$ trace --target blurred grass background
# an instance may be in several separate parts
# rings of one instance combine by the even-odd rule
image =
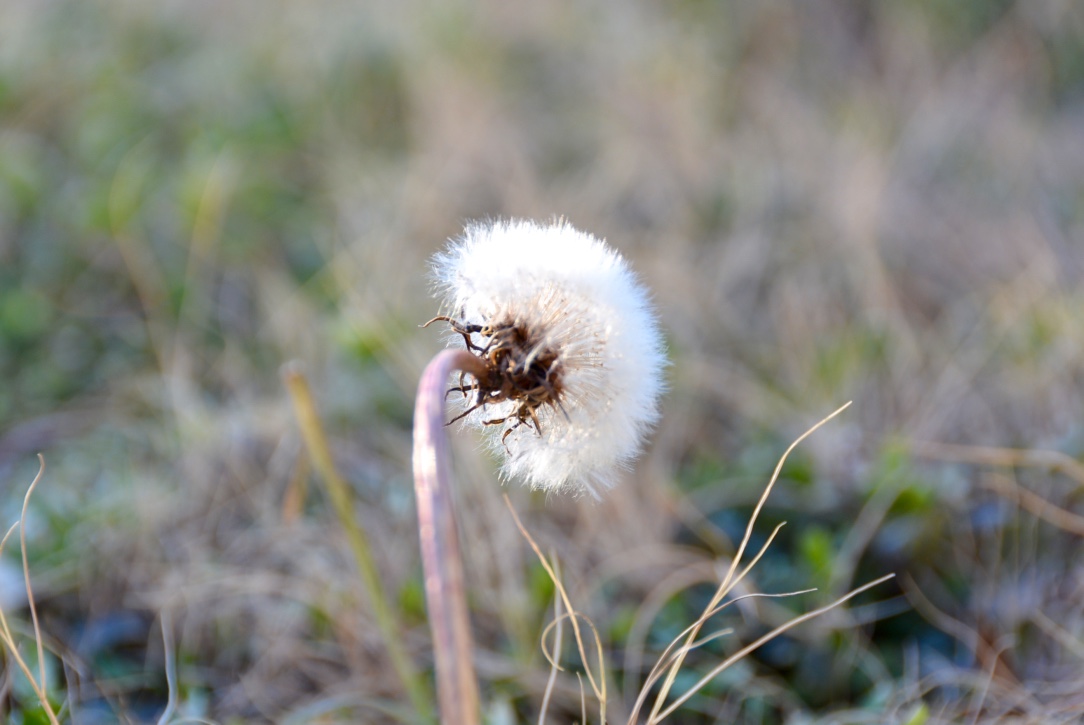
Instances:
[[[1079,461],[1084,453],[1084,7],[1072,0],[548,2],[254,3],[14,0],[0,6],[0,507],[13,522],[42,451],[49,467],[31,508],[28,543],[58,701],[69,698],[80,723],[154,721],[167,702],[161,615],[174,633],[181,713],[228,722],[392,722],[410,718],[375,631],[345,540],[310,473],[278,368],[301,361],[404,623],[403,642],[423,671],[430,667],[409,473],[411,404],[417,377],[441,335],[416,327],[434,314],[425,260],[471,218],[563,216],[621,248],[657,296],[673,360],[664,421],[636,471],[600,505],[506,489],[542,548],[556,552],[573,599],[603,632],[614,689],[610,720],[620,722],[655,655],[699,613],[781,451],[808,426],[850,398],[856,405],[805,444],[787,466],[757,531],[788,520],[749,591],[819,590],[793,599],[751,601],[718,620],[737,632],[695,653],[678,690],[766,629],[887,571],[901,575],[850,610],[792,631],[717,678],[675,722],[1078,722],[1084,710],[1084,569],[1076,518],[1045,520],[1020,507],[1018,486],[1069,512],[1080,511],[1082,480],[1066,465],[1004,461],[915,442],[1052,450]],[[456,436],[462,528],[489,722],[535,721],[548,672],[537,643],[554,591],[505,511],[491,463],[466,433]],[[12,722],[41,722],[42,713],[7,667],[1,706]],[[0,568],[0,604],[25,618],[15,550]],[[579,689],[569,671],[553,696],[552,722],[579,719]]]

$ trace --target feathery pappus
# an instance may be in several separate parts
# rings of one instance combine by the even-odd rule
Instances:
[[[658,323],[647,292],[622,256],[604,242],[561,221],[548,225],[520,220],[473,223],[433,259],[433,277],[446,314],[433,319],[449,323],[455,344],[463,345],[486,364],[485,376],[462,375],[448,396],[461,395],[465,409],[455,418],[488,428],[492,448],[503,458],[502,474],[548,491],[567,490],[592,493],[613,486],[618,472],[630,464],[659,415],[659,399],[664,387],[662,372],[667,362]]]

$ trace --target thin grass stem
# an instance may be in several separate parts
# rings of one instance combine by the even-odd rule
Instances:
[[[428,723],[434,719],[431,699],[429,693],[402,644],[401,629],[394,611],[389,602],[367,538],[357,521],[348,487],[336,467],[306,378],[297,366],[290,364],[283,369],[283,378],[292,400],[306,449],[315,469],[324,483],[339,522],[346,534],[361,580],[368,592],[373,615],[392,665],[419,719]]]
[[[712,599],[705,608],[705,612],[712,609],[723,599],[733,586],[733,579],[752,534],[753,528],[766,501],[790,453],[804,440],[814,432],[852,405],[848,402],[821,420],[796,439],[785,451],[780,458],[769,481],[756,505],[748,523],[742,540],[727,573]],[[684,661],[684,652],[680,652],[670,667],[659,693],[656,698],[648,722],[655,722]],[[688,633],[686,645],[694,642],[699,632],[700,622]]]
[[[563,584],[535,541],[530,535],[515,511],[509,498],[505,494],[504,499],[516,525],[538,558],[544,569],[550,577],[569,612],[568,614],[588,681],[600,705],[600,721],[604,725],[607,700],[606,681],[604,665],[605,660],[600,637],[593,623],[587,617],[583,618],[592,631],[597,649],[597,655],[601,671],[597,683],[590,667],[578,621],[581,616],[574,608]]]
[[[561,610],[561,598],[558,594],[554,596],[554,644],[552,657],[545,644],[545,638],[550,630],[550,626],[543,632],[541,640],[541,647],[546,658],[550,663],[550,669],[543,698],[539,712],[538,725],[544,725],[552,693],[556,683],[557,674],[561,669],[559,664],[562,646],[563,629],[562,625],[564,617]]]
[[[168,695],[166,707],[157,721],[157,725],[167,725],[172,718],[177,706],[177,691],[175,649],[173,641],[172,624],[168,608],[164,608],[160,615],[160,625],[162,630],[163,652]]]
[[[8,650],[10,655],[26,678],[39,701],[51,725],[59,725],[59,719],[53,709],[52,704],[48,699],[43,640],[40,629],[30,579],[25,533],[28,505],[32,493],[41,479],[45,468],[44,457],[39,453],[39,470],[26,493],[19,521],[11,526],[0,541],[0,556],[15,528],[20,529],[20,544],[22,548],[22,563],[29,607],[32,618],[39,662],[40,682],[35,680],[31,671],[14,640],[6,615],[0,607],[0,641]]]
[[[667,708],[651,719],[648,723],[657,723],[672,714],[683,704],[709,682],[733,664],[781,634],[796,626],[830,611],[863,592],[892,579],[896,574],[888,574],[853,590],[844,596],[821,608],[808,612],[782,624],[743,648],[714,668],[685,693],[673,701]]]
[[[650,688],[659,678],[667,667],[671,667],[686,655],[688,651],[693,648],[691,644],[700,628],[709,619],[731,603],[746,597],[739,597],[729,602],[722,602],[726,594],[733,590],[757,564],[766,552],[785,523],[784,521],[777,525],[755,557],[736,578],[731,581],[723,595],[713,598],[714,606],[709,605],[702,613],[699,618],[687,627],[672,640],[660,656],[646,678],[635,704],[632,717],[636,717],[645,702]],[[677,643],[691,633],[684,645],[679,648]]]
[[[30,579],[28,556],[26,542],[26,528],[25,524],[30,499],[33,492],[43,475],[45,468],[45,463],[43,455],[38,453],[39,470],[29,487],[25,495],[20,518],[20,541],[24,578],[27,593],[28,605],[31,615],[39,663],[40,685],[43,692],[48,692],[46,668],[44,656],[44,647]]]

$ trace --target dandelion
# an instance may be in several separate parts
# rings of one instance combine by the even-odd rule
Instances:
[[[470,224],[463,235],[433,259],[434,277],[447,314],[434,319],[448,321],[455,341],[482,362],[484,370],[452,389],[461,395],[465,407],[457,417],[489,429],[491,446],[503,457],[502,474],[548,491],[568,490],[592,493],[613,486],[617,473],[637,456],[645,435],[657,421],[665,354],[658,326],[647,292],[621,256],[602,241],[562,221],[545,227],[526,220]]]
[[[472,725],[480,723],[479,690],[473,664],[473,643],[451,493],[451,468],[443,420],[446,394],[460,392],[466,405],[459,417],[493,429],[492,444],[505,454],[504,474],[523,477],[533,486],[550,490],[568,489],[591,492],[611,486],[616,472],[636,456],[644,436],[657,420],[664,350],[648,296],[622,258],[602,242],[562,222],[544,227],[524,220],[473,225],[434,260],[434,274],[448,314],[433,319],[448,322],[459,345],[438,354],[423,370],[415,405],[413,462],[421,552],[434,655],[439,706],[442,722]],[[459,370],[458,385],[446,391],[447,379]]]

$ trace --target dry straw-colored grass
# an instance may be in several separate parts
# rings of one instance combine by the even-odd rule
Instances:
[[[909,641],[876,609],[849,610],[859,627],[825,618],[786,634],[813,662],[827,638],[840,668],[865,677],[853,687],[822,666],[835,690],[815,704],[796,693],[802,665],[753,656],[690,704],[690,721],[1074,723],[1083,711],[1079,482],[1068,465],[1023,454],[926,456],[905,441],[1048,452],[1080,461],[1084,363],[1079,50],[1084,21],[1080,2],[545,3],[451,2],[219,4],[109,0],[99,3],[7,2],[0,9],[0,320],[0,476],[29,481],[38,450],[50,461],[49,494],[32,501],[27,538],[43,634],[75,650],[81,626],[101,627],[116,613],[141,616],[145,630],[97,657],[137,653],[139,682],[80,665],[82,706],[133,709],[141,692],[164,706],[170,693],[156,615],[170,613],[179,711],[254,722],[399,721],[409,718],[348,542],[314,477],[278,368],[289,359],[304,362],[335,464],[347,483],[386,591],[402,619],[401,644],[413,663],[428,668],[429,639],[418,607],[418,555],[408,483],[410,398],[434,340],[416,330],[431,314],[423,263],[466,219],[504,215],[566,218],[619,246],[657,296],[674,362],[664,418],[649,452],[615,495],[595,506],[506,490],[527,529],[559,570],[570,600],[596,623],[624,620],[616,633],[600,627],[611,674],[607,702],[629,713],[678,596],[709,598],[733,549],[726,511],[750,512],[762,492],[759,479],[803,421],[848,398],[853,410],[804,444],[794,473],[761,511],[766,528],[790,520],[758,571],[771,579],[803,556],[797,533],[821,530],[833,559],[825,596],[834,600],[870,576],[871,561],[912,578],[893,606],[923,636]],[[553,674],[537,645],[548,598],[532,554],[493,488],[492,464],[469,440],[455,440],[459,502],[480,672],[489,706],[532,721],[546,696],[551,720],[581,718],[580,688]],[[734,639],[789,620],[788,601],[742,599]],[[723,637],[688,655],[698,670]],[[24,492],[11,489],[3,505],[14,519]]]
[[[782,597],[808,593],[814,590],[775,594],[753,593],[735,597],[732,593],[760,561],[783,524],[778,525],[755,556],[739,572],[738,568],[761,509],[767,500],[790,453],[800,442],[848,407],[848,403],[818,423],[797,439],[782,455],[749,520],[746,532],[721,582],[699,618],[675,637],[659,656],[644,682],[627,718],[630,725],[640,722],[640,712],[652,694],[654,686],[662,680],[646,723],[657,723],[679,713],[682,705],[692,698],[709,682],[731,666],[763,645],[792,628],[835,609],[859,594],[891,579],[895,575],[889,574],[856,589],[830,604],[791,619],[744,646],[713,668],[685,692],[668,703],[668,695],[687,654],[715,639],[733,634],[732,628],[721,629],[701,638],[700,631],[707,622],[728,607],[744,599]],[[517,526],[551,579],[559,595],[555,599],[555,617],[542,632],[542,650],[552,669],[539,715],[539,723],[545,722],[547,706],[557,671],[564,671],[559,664],[561,646],[561,626],[565,620],[570,621],[583,670],[599,708],[599,723],[607,722],[608,704],[604,649],[595,624],[576,610],[556,570],[556,562],[549,561],[525,527],[506,496],[506,504]],[[582,617],[588,627],[593,648],[586,646],[579,622]],[[554,638],[552,644],[547,643],[552,630]],[[589,663],[596,662],[594,671]],[[581,722],[587,722],[585,713]]]
[[[22,561],[22,569],[26,588],[27,604],[33,627],[33,641],[36,648],[38,671],[36,677],[22,653],[23,646],[15,637],[5,612],[0,607],[0,642],[5,650],[5,659],[11,659],[26,679],[38,700],[46,717],[52,725],[59,725],[58,715],[48,695],[50,691],[47,675],[44,640],[39,622],[37,608],[34,601],[26,543],[26,525],[27,511],[32,493],[40,481],[45,469],[44,458],[39,455],[39,471],[25,493],[20,519],[8,529],[0,543],[0,554],[13,533],[18,528]]]

